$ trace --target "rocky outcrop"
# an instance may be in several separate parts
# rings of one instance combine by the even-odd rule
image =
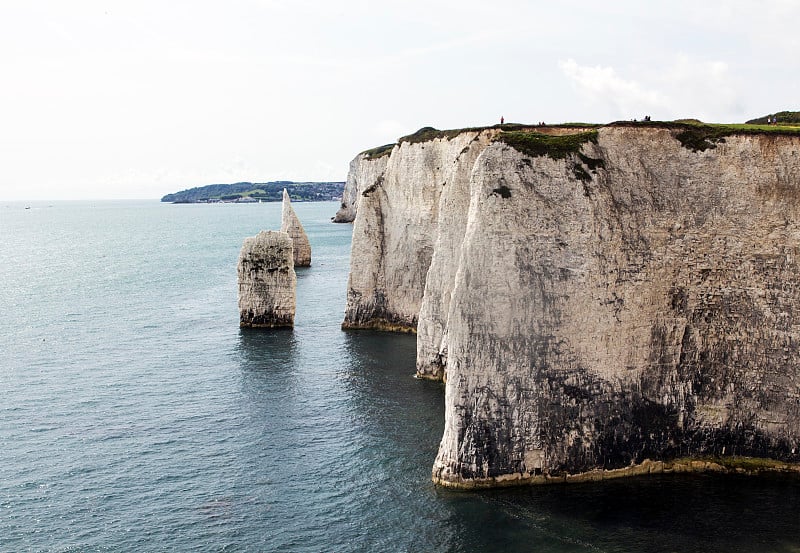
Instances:
[[[383,175],[393,145],[388,145],[380,149],[370,151],[375,153],[365,152],[358,155],[351,161],[342,197],[341,206],[333,218],[333,222],[340,223],[348,223],[353,222],[356,216],[359,201],[364,190],[375,184]]]
[[[287,233],[291,238],[293,246],[294,267],[307,267],[311,265],[311,249],[309,240],[299,219],[293,210],[288,192],[284,188],[283,192],[281,232]]]
[[[682,460],[736,455],[774,459],[783,467],[800,462],[800,271],[800,137],[787,133],[750,133],[717,127],[618,124],[597,129],[541,129],[560,137],[531,132],[468,131],[398,146],[391,154],[383,181],[362,200],[354,226],[353,259],[347,316],[361,322],[388,321],[374,326],[413,328],[418,316],[418,373],[446,379],[445,430],[432,475],[437,483],[458,488],[646,473],[656,463],[684,466]]]
[[[281,327],[293,327],[296,301],[296,277],[294,269],[292,240],[286,232],[262,231],[257,236],[245,238],[238,261],[238,302],[240,314],[240,326],[268,328]]]
[[[401,139],[388,156],[384,172],[362,191],[353,230],[351,264],[344,328],[370,328],[415,333],[427,275],[437,236],[440,197],[454,176],[462,174],[457,168],[460,157],[478,137],[480,131],[461,133],[453,137],[436,137],[431,140],[420,140],[414,135]]]

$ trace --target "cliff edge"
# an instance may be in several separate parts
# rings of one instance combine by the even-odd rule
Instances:
[[[800,279],[797,262],[800,241],[800,137],[792,130],[654,123],[622,123],[599,127],[494,128],[431,132],[404,138],[392,150],[381,178],[363,191],[355,222],[345,327],[367,327],[418,332],[418,375],[446,380],[445,430],[432,473],[436,483],[456,487],[476,487],[644,472],[654,468],[700,466],[698,459],[743,456],[772,459],[783,469],[800,463]]]
[[[388,157],[395,145],[391,144],[361,153],[350,164],[347,179],[343,190],[340,208],[332,219],[334,223],[352,223],[355,219],[359,202],[364,190],[377,182],[385,170]]]

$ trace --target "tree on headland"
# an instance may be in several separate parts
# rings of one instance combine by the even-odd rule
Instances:
[[[294,201],[329,201],[341,199],[344,186],[344,182],[308,182],[274,181],[265,183],[258,183],[244,182],[229,184],[215,184],[197,187],[166,195],[161,198],[161,202],[184,203],[194,203],[212,201],[235,201],[242,198],[271,202],[277,202],[282,200],[282,194],[284,187]]]
[[[783,111],[746,121],[747,124],[758,124],[763,125],[770,124],[774,121],[775,124],[800,125],[800,112],[796,111]]]

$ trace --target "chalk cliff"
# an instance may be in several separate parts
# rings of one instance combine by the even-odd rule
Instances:
[[[427,130],[423,129],[419,134],[402,138],[387,157],[383,173],[372,172],[376,179],[362,189],[353,230],[351,263],[344,328],[371,328],[415,333],[427,275],[437,237],[440,197],[454,175],[460,175],[458,168],[460,156],[479,135],[479,131],[460,133],[452,137],[435,137],[429,140]]]
[[[417,376],[437,380],[443,379],[447,355],[447,348],[443,341],[451,297],[469,210],[471,174],[477,158],[489,144],[496,131],[486,131],[465,133],[463,137],[470,140],[459,152],[457,158],[451,163],[441,190],[435,225],[429,232],[436,237],[430,265],[427,272],[417,327]]]
[[[402,142],[390,153],[383,179],[361,197],[354,228],[351,280],[344,326],[418,330],[418,374],[446,380],[445,430],[433,471],[435,482],[458,488],[647,472],[658,462],[736,455],[774,459],[789,466],[800,461],[800,272],[800,136],[674,124],[617,124],[596,129],[552,128],[429,133],[425,140]]]
[[[341,206],[333,218],[333,222],[340,223],[349,223],[354,221],[360,199],[364,190],[377,182],[385,170],[388,156],[394,145],[388,145],[378,149],[360,154],[351,161],[342,197]]]
[[[292,207],[290,198],[286,189],[284,189],[282,200],[282,221],[280,231],[288,234],[292,240],[293,246],[294,267],[307,267],[311,265],[311,249],[309,240],[300,221]]]
[[[293,327],[296,302],[296,277],[294,269],[292,240],[286,232],[262,231],[256,236],[246,238],[241,249],[237,267],[238,277],[238,302],[240,314],[240,327]]]

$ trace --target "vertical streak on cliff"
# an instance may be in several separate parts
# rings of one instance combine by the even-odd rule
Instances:
[[[437,380],[444,380],[447,355],[447,348],[443,341],[452,290],[466,227],[469,208],[471,174],[477,157],[488,145],[495,131],[465,133],[464,138],[470,140],[453,161],[444,176],[443,189],[439,200],[436,241],[430,266],[427,272],[417,331],[417,373],[419,377]]]

